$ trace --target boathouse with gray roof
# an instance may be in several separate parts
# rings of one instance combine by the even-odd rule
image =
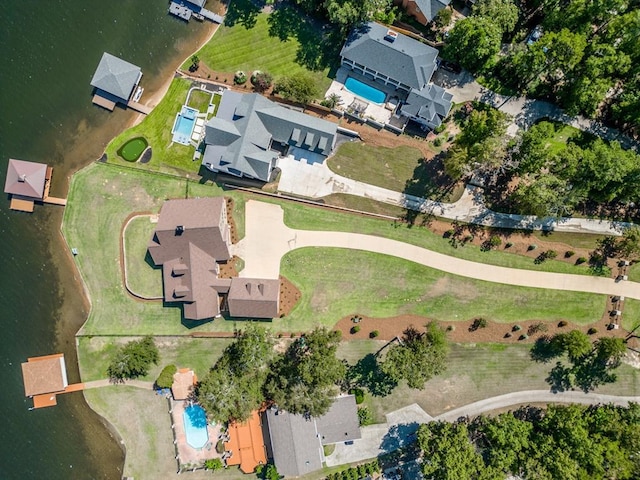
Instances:
[[[91,86],[96,87],[96,94],[111,102],[127,104],[131,98],[142,76],[141,68],[137,66],[111,54],[104,52],[91,81]]]

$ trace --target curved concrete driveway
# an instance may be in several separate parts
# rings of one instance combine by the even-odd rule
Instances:
[[[612,279],[592,276],[554,273],[509,268],[468,261],[434,252],[426,249],[398,241],[375,236],[343,232],[296,230],[285,226],[283,218],[284,214],[282,208],[278,205],[251,200],[246,203],[246,237],[232,247],[232,252],[245,260],[245,267],[240,275],[245,277],[278,279],[281,259],[288,251],[305,247],[323,247],[344,248],[368,251],[398,257],[445,272],[469,278],[517,286],[543,288],[611,295],[618,295],[640,300],[640,283],[625,281],[617,282]]]
[[[589,405],[598,404],[611,404],[626,406],[631,402],[640,402],[640,397],[617,396],[571,391],[556,394],[543,390],[515,392],[479,401],[442,414],[436,417],[431,417],[417,405],[411,405],[402,409],[387,414],[387,423],[374,425],[361,428],[362,438],[354,441],[353,445],[336,444],[334,452],[326,458],[327,466],[335,466],[374,458],[393,449],[400,448],[414,439],[413,434],[417,429],[418,425],[433,420],[447,421],[452,422],[463,416],[475,416],[499,409],[534,403],[576,403]],[[389,434],[391,428],[398,425],[405,425],[400,428],[395,428],[393,434]]]

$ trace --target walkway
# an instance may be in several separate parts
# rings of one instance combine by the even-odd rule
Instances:
[[[545,101],[512,96],[508,97],[496,93],[480,85],[470,73],[465,71],[457,75],[440,69],[433,75],[433,82],[447,89],[452,95],[455,103],[477,100],[490,105],[514,117],[514,122],[508,130],[508,134],[515,135],[519,128],[528,128],[537,121],[546,117],[569,125],[608,140],[616,140],[626,149],[632,148],[637,150],[640,146],[638,142],[623,134],[616,129],[608,127],[593,120],[581,116],[571,117],[565,114],[563,110],[556,105]]]
[[[625,281],[617,282],[613,279],[609,278],[515,269],[472,262],[445,255],[412,245],[398,241],[371,235],[343,232],[296,230],[284,225],[284,213],[281,206],[252,200],[246,203],[245,237],[237,244],[232,246],[232,253],[244,259],[245,267],[239,275],[248,278],[278,279],[281,259],[286,253],[297,248],[318,247],[343,248],[368,251],[401,258],[445,272],[469,278],[517,286],[541,288],[622,296],[640,300],[640,283]]]
[[[468,185],[460,199],[454,203],[439,202],[397,192],[340,176],[329,169],[325,162],[309,164],[288,157],[280,159],[278,165],[282,171],[278,187],[279,191],[309,198],[320,198],[336,193],[343,193],[362,197],[448,219],[474,224],[502,228],[536,230],[551,230],[565,232],[620,235],[622,230],[630,226],[628,223],[594,219],[578,218],[564,218],[556,219],[494,212],[485,206],[481,189]]]
[[[130,386],[142,389],[153,390],[154,382],[149,382],[137,380],[127,380],[122,383],[115,384],[109,379],[102,379],[86,382],[84,382],[84,389],[87,390],[87,389],[100,388],[110,386]]]
[[[414,440],[413,435],[418,428],[420,424],[433,420],[454,421],[463,416],[476,416],[486,412],[525,404],[538,403],[575,403],[588,405],[609,403],[615,405],[626,406],[631,402],[640,402],[640,396],[628,397],[570,391],[555,394],[545,390],[515,392],[479,401],[445,413],[436,417],[430,416],[415,404],[390,413],[386,415],[387,423],[374,425],[361,428],[362,438],[354,441],[352,445],[337,444],[333,453],[325,459],[327,466],[334,466],[371,459],[394,450]]]

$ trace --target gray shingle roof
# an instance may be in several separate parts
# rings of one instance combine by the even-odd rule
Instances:
[[[420,10],[424,15],[428,21],[432,21],[439,11],[443,9],[448,6],[451,0],[415,0],[416,5],[420,8]]]
[[[92,86],[127,102],[134,88],[137,83],[141,73],[141,68],[105,52],[103,55],[91,81]]]
[[[442,119],[448,115],[452,106],[452,95],[441,87],[434,84],[431,84],[421,90],[411,90],[401,110],[405,115],[420,117],[435,125],[439,125]]]
[[[241,94],[228,91],[223,94],[217,115],[205,125],[205,142],[207,146],[201,163],[233,169],[241,173],[264,181],[268,181],[274,163],[279,154],[270,150],[272,142],[289,144],[327,155],[332,151],[337,133],[337,126],[333,123],[282,107],[257,94]]]
[[[322,468],[322,445],[344,442],[361,438],[356,404],[354,395],[336,397],[327,414],[320,417],[310,419],[298,414],[295,415],[282,410],[270,409],[266,411],[266,418],[268,426],[270,447],[273,455],[273,459],[278,471],[286,476],[299,476]]]
[[[436,67],[435,61],[438,55],[438,50],[402,34],[398,34],[394,41],[389,41],[387,36],[388,28],[374,22],[370,22],[353,30],[342,48],[341,57],[362,65],[413,88],[422,89],[430,80]]]

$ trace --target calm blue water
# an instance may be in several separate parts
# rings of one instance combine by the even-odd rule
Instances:
[[[177,115],[173,130],[173,141],[185,145],[189,145],[196,119],[197,112],[199,111],[188,107],[183,107],[180,113]]]
[[[377,104],[381,104],[385,102],[386,97],[385,93],[362,82],[352,77],[348,77],[345,83],[345,87],[351,92],[371,102]]]
[[[207,444],[208,440],[207,421],[206,414],[203,408],[198,405],[193,405],[185,408],[183,416],[187,443],[192,447],[197,449],[202,448]]]

